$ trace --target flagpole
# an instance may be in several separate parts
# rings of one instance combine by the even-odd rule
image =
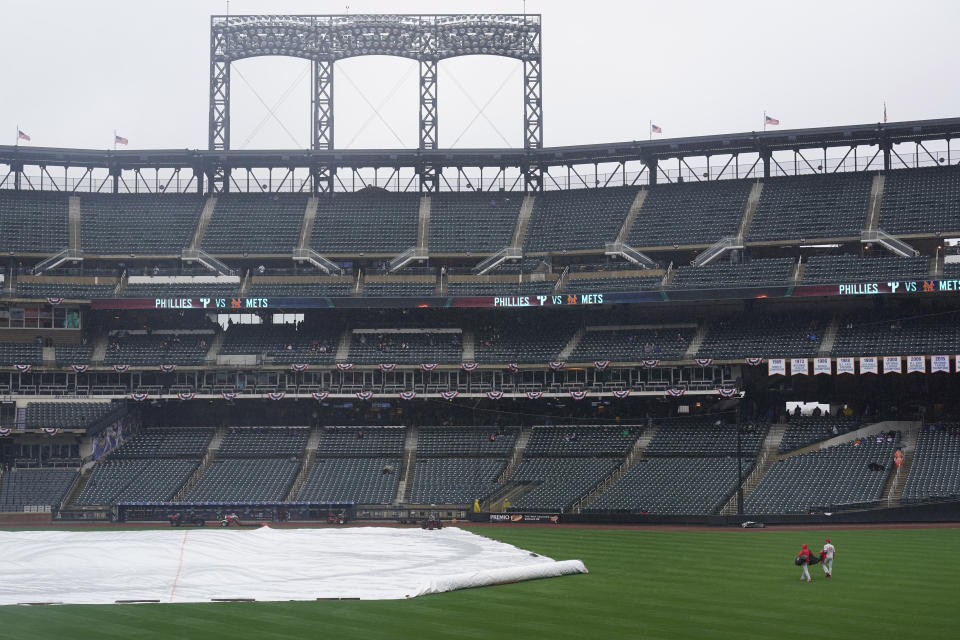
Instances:
[[[649,140],[652,140],[652,120],[648,121],[648,130]]]
[[[117,148],[117,137],[116,130],[114,130],[114,138],[113,149],[116,150]]]
[[[765,111],[764,110],[763,117],[763,130],[765,133],[766,129],[766,126],[767,116]]]
[[[19,132],[20,134],[19,124],[16,124],[17,128],[15,140],[15,146],[19,146]]]

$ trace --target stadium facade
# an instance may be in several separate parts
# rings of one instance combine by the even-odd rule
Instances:
[[[262,516],[320,518],[343,507],[355,517],[409,519],[432,503],[462,518],[475,507],[495,520],[569,518],[724,521],[753,517],[809,520],[840,511],[852,518],[940,517],[956,512],[958,465],[956,396],[960,357],[956,294],[960,288],[960,167],[950,145],[960,133],[960,118],[548,148],[542,145],[539,16],[215,16],[211,24],[211,125],[208,150],[90,150],[0,146],[0,287],[0,454],[7,468],[0,480],[0,510],[82,518],[151,518],[187,504],[211,513],[239,507]],[[387,53],[417,59],[421,70],[421,141],[416,151],[332,149],[333,62],[347,57]],[[479,52],[518,58],[525,66],[523,149],[437,149],[436,65],[442,58]],[[310,150],[238,151],[229,149],[229,64],[253,55],[295,55],[312,60],[314,141]],[[787,415],[786,402],[816,403],[816,415]]]

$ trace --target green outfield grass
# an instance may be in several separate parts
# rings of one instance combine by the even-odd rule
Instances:
[[[589,574],[447,593],[402,601],[367,601],[30,607],[0,607],[0,638],[41,639],[227,638],[231,639],[324,638],[575,638],[579,639],[642,638],[955,638],[960,622],[958,560],[960,556],[960,529],[902,530],[793,531],[761,530],[675,531],[601,530],[560,527],[512,527],[506,525],[472,530],[558,559],[583,559]],[[793,557],[803,542],[818,549],[827,534],[837,547],[834,579],[824,579],[821,568],[811,567],[814,583],[801,583]]]

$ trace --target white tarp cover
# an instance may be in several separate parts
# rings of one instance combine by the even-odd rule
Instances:
[[[383,527],[304,529],[179,529],[136,531],[0,531],[0,605],[29,603],[98,604],[126,601],[201,602],[222,599],[254,599],[259,601],[302,600],[325,598],[395,599],[470,587],[587,572],[581,560],[560,562],[450,526],[439,531]]]

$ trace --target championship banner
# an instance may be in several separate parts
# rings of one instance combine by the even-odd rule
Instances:
[[[160,370],[165,373],[170,373],[176,370],[177,366],[177,365],[173,364],[169,364],[163,365],[164,364],[160,365]]]
[[[299,364],[291,364],[290,369],[295,372],[301,372],[305,371],[308,367],[308,364],[301,363]]]
[[[490,391],[486,392],[487,398],[493,400],[500,400],[503,396],[503,392],[498,390]]]
[[[674,397],[682,397],[685,393],[685,389],[677,388],[668,388],[665,392],[667,396]]]
[[[642,365],[646,368],[654,368],[660,365],[660,360],[656,359],[648,359],[642,361]]]
[[[312,392],[312,397],[316,400],[321,402],[327,399],[330,393],[326,392]]]
[[[902,373],[902,362],[900,356],[885,356],[883,359],[883,364],[884,374],[893,373]]]
[[[768,376],[779,375],[786,375],[786,360],[781,358],[768,359]]]
[[[508,370],[514,373],[518,372],[520,370],[519,365],[518,363],[509,363],[507,366]]]
[[[758,366],[762,364],[763,358],[755,357],[746,357],[745,360],[746,364],[753,366]]]
[[[831,358],[814,358],[814,375],[831,375],[832,373]]]
[[[851,357],[841,357],[837,359],[837,374],[855,374],[855,358]]]
[[[395,370],[397,366],[395,363],[380,363],[378,366],[379,370],[385,372],[391,372]]]
[[[544,392],[541,391],[529,391],[525,394],[528,399],[537,400],[541,398]]]
[[[630,396],[631,390],[615,390],[611,392],[613,396],[618,399],[624,399]]]
[[[70,367],[77,373],[83,373],[87,371],[90,365],[82,364],[75,364]]]
[[[439,394],[444,400],[451,401],[459,395],[459,391],[444,391]]]
[[[696,358],[695,361],[700,367],[704,368],[712,364],[713,360],[712,358]]]
[[[419,366],[422,371],[429,372],[434,371],[438,367],[438,363],[421,363]]]
[[[461,365],[462,370],[469,372],[476,370],[478,368],[479,364],[475,362],[462,362]]]
[[[594,361],[594,365],[596,369],[600,370],[604,370],[608,368],[611,362],[607,360],[597,360],[599,361]]]
[[[416,391],[403,391],[399,393],[399,397],[404,400],[413,400],[416,396]]]
[[[194,392],[181,392],[177,394],[179,400],[186,401],[194,399],[196,395]]]
[[[347,371],[353,368],[353,363],[341,362],[336,363],[336,368],[341,371]]]
[[[116,364],[112,366],[115,371],[116,372],[121,373],[125,372],[129,370],[129,365],[123,364]]]
[[[18,372],[23,373],[28,373],[32,369],[32,365],[28,364],[16,364],[15,367]]]
[[[553,361],[548,364],[549,368],[554,371],[559,370],[564,368],[566,362],[560,361]]]
[[[275,401],[282,400],[285,396],[285,392],[271,392],[267,394],[269,399]]]
[[[138,402],[142,402],[148,399],[149,395],[145,393],[132,393],[130,396],[133,400]]]
[[[357,398],[364,401],[369,400],[374,396],[373,392],[368,390],[369,391],[362,391],[355,394]]]
[[[872,357],[860,357],[860,375],[868,373],[879,374],[878,363],[878,358],[874,356]]]
[[[587,392],[585,391],[572,390],[569,392],[571,399],[578,401],[583,400],[587,396]]]
[[[917,372],[922,373],[926,373],[926,363],[925,356],[919,355],[907,356],[907,374]]]
[[[942,372],[950,373],[950,357],[947,355],[933,355],[931,358],[931,373]]]
[[[791,375],[808,375],[808,368],[809,364],[807,358],[791,358]]]
[[[960,355],[956,355],[955,358],[955,372],[960,373]]]

